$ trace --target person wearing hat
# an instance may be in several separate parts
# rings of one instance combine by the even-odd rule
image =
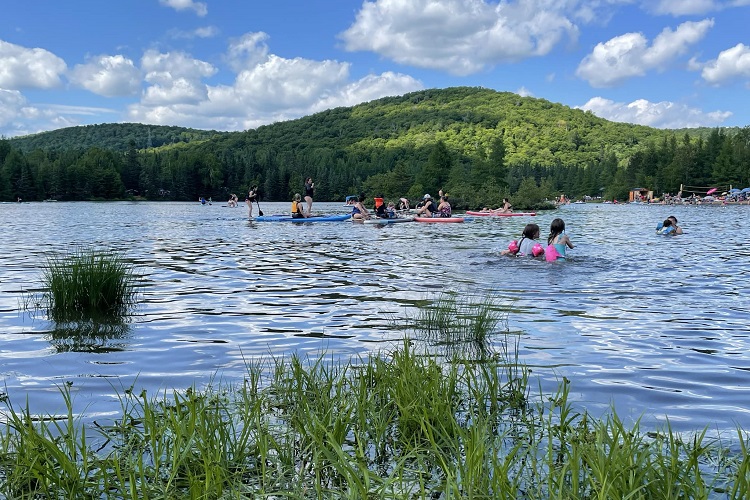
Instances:
[[[430,217],[434,216],[439,212],[436,205],[429,194],[425,194],[423,198],[423,205],[419,208],[417,212],[417,216],[422,215]]]

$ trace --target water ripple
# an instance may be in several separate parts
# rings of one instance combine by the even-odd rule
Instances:
[[[0,264],[0,372],[11,397],[47,411],[59,410],[58,386],[72,381],[77,403],[90,415],[108,415],[117,411],[116,391],[133,385],[154,392],[220,380],[239,381],[246,375],[246,362],[293,354],[357,357],[382,348],[389,349],[403,336],[390,321],[413,310],[421,300],[447,290],[495,296],[509,308],[509,329],[521,334],[520,357],[533,371],[543,390],[554,390],[563,376],[572,381],[572,397],[594,414],[615,406],[623,418],[643,418],[643,423],[664,421],[668,417],[674,429],[750,427],[750,411],[746,403],[750,390],[750,300],[747,290],[750,229],[745,222],[750,207],[681,207],[578,205],[520,220],[475,219],[464,224],[403,224],[379,227],[348,223],[272,224],[247,221],[245,210],[191,203],[43,203],[3,205],[0,220],[5,233],[5,251]],[[141,301],[130,328],[111,334],[76,338],[23,309],[24,300],[40,291],[39,272],[48,257],[91,246],[119,251],[142,273]],[[518,238],[525,222],[537,222],[545,231],[553,217],[564,217],[571,239],[577,244],[566,263],[553,263],[499,256],[510,240]],[[683,236],[668,239],[654,235],[654,224],[674,213],[686,230]],[[286,211],[287,204],[265,203],[267,213]],[[340,204],[315,204],[319,210],[341,210]]]

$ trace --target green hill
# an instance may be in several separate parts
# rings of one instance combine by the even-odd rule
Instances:
[[[8,139],[13,148],[26,152],[37,150],[51,151],[84,150],[94,147],[123,152],[129,150],[132,141],[136,149],[142,149],[207,140],[218,135],[226,134],[226,132],[206,131],[180,127],[147,125],[132,123],[92,125],[71,127]]]
[[[303,178],[310,176],[316,181],[316,200],[340,200],[351,193],[380,194],[391,199],[406,195],[411,199],[443,188],[459,208],[499,204],[503,196],[510,196],[516,208],[535,206],[563,192],[572,198],[587,195],[622,199],[634,185],[647,187],[658,193],[677,191],[682,183],[699,186],[718,184],[750,185],[750,129],[708,130],[703,135],[607,121],[586,112],[540,99],[482,88],[461,87],[426,90],[330,110],[244,132],[219,132],[130,124],[77,127],[0,142],[0,198],[106,199],[139,196],[151,199],[195,200],[199,196],[224,197],[258,183],[264,200],[287,200],[302,189]]]

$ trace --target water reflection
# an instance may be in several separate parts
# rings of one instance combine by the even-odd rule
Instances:
[[[344,223],[290,225],[248,222],[245,210],[185,203],[4,204],[0,217],[6,235],[0,269],[0,350],[3,377],[9,393],[41,407],[58,407],[54,385],[71,379],[91,413],[117,411],[110,379],[127,387],[135,383],[150,390],[206,383],[213,379],[242,380],[248,361],[292,354],[354,357],[397,346],[404,334],[390,320],[410,314],[445,291],[493,296],[508,308],[508,332],[517,335],[519,358],[530,366],[542,390],[554,390],[562,376],[571,380],[571,396],[595,414],[615,405],[623,418],[643,418],[644,424],[669,418],[678,430],[711,426],[729,430],[739,423],[750,430],[750,339],[750,301],[747,291],[750,226],[744,223],[749,207],[677,207],[575,205],[532,219],[546,231],[553,217],[562,217],[576,246],[565,264],[499,257],[500,252],[530,220],[473,220],[464,224],[401,224],[383,227]],[[18,314],[22,293],[33,288],[48,251],[62,252],[82,246],[105,248],[124,254],[143,274],[142,300],[128,329],[85,336]],[[687,233],[677,238],[656,237],[653,226],[670,214],[676,215]],[[468,348],[466,356],[481,358],[487,351],[500,351],[504,339],[495,335],[485,345]],[[264,204],[266,214],[288,210],[287,204]],[[315,204],[319,210],[342,210],[340,204]]]
[[[45,337],[55,349],[56,353],[67,352],[86,352],[102,354],[124,350],[127,346],[126,338],[130,331],[130,325],[126,323],[77,322],[75,323],[55,324],[53,329],[44,333]]]

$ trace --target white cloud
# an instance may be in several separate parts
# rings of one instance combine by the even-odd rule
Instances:
[[[652,13],[659,15],[685,16],[690,15],[701,15],[721,8],[721,4],[714,0],[657,0],[659,1],[648,0],[648,2],[644,2],[644,6]]]
[[[29,88],[49,89],[59,86],[61,82],[60,77],[67,69],[66,63],[60,58],[48,51],[40,48],[31,49],[0,40],[0,88],[18,90]]]
[[[30,105],[22,94],[17,91],[0,89],[0,128],[2,132],[0,136],[4,135],[9,137],[26,135],[59,128],[74,126],[82,124],[77,116],[100,116],[114,111],[108,109],[75,106],[53,105]]]
[[[201,79],[213,76],[218,70],[211,64],[194,58],[184,52],[174,52],[162,53],[148,49],[141,59],[141,66],[145,75],[144,80],[150,84],[144,93],[143,104],[151,106],[169,105],[183,103],[194,103],[205,99],[207,95],[207,88]]]
[[[121,55],[109,56],[102,55],[91,59],[86,64],[76,65],[69,76],[71,83],[82,87],[96,94],[108,97],[123,96],[129,96],[137,94],[140,89],[141,81],[141,74],[139,69],[135,67],[133,61]]]
[[[663,70],[676,57],[685,54],[690,46],[701,40],[714,23],[713,18],[697,22],[686,22],[681,24],[673,31],[666,27],[654,40],[650,47],[647,40],[642,33],[629,33],[613,38],[606,42],[597,44],[593,51],[582,60],[576,72],[577,76],[588,81],[593,87],[604,87],[616,85],[629,78],[644,75],[651,69]]]
[[[165,85],[180,77],[189,80],[199,80],[202,78],[213,76],[217,71],[215,67],[209,63],[192,57],[188,54],[183,52],[173,52],[161,53],[154,50],[148,50],[144,54],[141,60],[141,67],[145,74],[145,79],[147,82]]]
[[[26,105],[26,100],[20,92],[15,90],[10,90],[0,89],[0,127],[4,128],[15,120],[19,114],[21,109]]]
[[[301,58],[287,59],[269,53],[265,42],[267,35],[260,33],[251,33],[233,42],[228,48],[227,60],[240,69],[232,85],[205,86],[205,94],[191,94],[192,88],[186,80],[179,87],[173,78],[169,89],[161,89],[162,82],[166,82],[163,69],[155,72],[165,64],[156,64],[156,54],[151,54],[149,66],[158,76],[140,103],[129,106],[127,119],[145,123],[166,124],[225,130],[243,130],[278,121],[296,118],[337,106],[348,106],[390,95],[399,95],[424,88],[422,84],[410,76],[389,72],[378,75],[368,75],[354,82],[349,79],[350,64],[330,60],[319,61]],[[181,89],[183,93],[177,102],[169,102]]]
[[[691,69],[702,69],[702,76],[706,82],[715,85],[719,85],[740,78],[750,78],[750,47],[740,43],[729,49],[722,51],[717,58],[704,64],[700,64],[692,60]]]
[[[207,7],[206,3],[200,2],[195,2],[191,0],[160,0],[161,4],[172,8],[178,11],[187,10],[191,10],[195,11],[198,16],[202,17],[207,14]]]
[[[262,32],[257,32],[253,33],[248,33],[237,39],[231,41],[226,55],[225,60],[234,71],[239,72],[245,69],[253,67],[267,60],[269,49],[265,41],[269,38],[267,34]]]
[[[320,98],[310,106],[309,112],[316,112],[343,106],[351,106],[388,96],[397,96],[423,89],[423,85],[410,76],[392,72],[386,72],[379,75],[368,75],[356,81],[331,90]]]
[[[722,111],[706,112],[686,105],[667,101],[654,103],[641,98],[630,103],[622,103],[599,97],[595,97],[579,108],[591,112],[600,117],[613,121],[639,124],[659,128],[715,127],[719,125],[732,116],[732,112]]]
[[[169,31],[168,33],[171,38],[178,39],[193,39],[198,38],[203,39],[212,38],[218,35],[220,31],[216,26],[206,26],[205,27],[201,27],[188,31],[174,29]]]
[[[562,11],[566,4],[549,0],[532,0],[514,3],[505,2],[489,3],[483,0],[376,0],[365,2],[356,17],[355,23],[340,35],[348,51],[372,51],[402,64],[441,70],[460,76],[478,72],[499,63],[514,61],[529,57],[546,55],[564,38],[577,39],[578,29]]]
[[[517,90],[516,93],[517,94],[523,97],[534,97],[534,94],[529,90],[525,87],[523,86]]]

